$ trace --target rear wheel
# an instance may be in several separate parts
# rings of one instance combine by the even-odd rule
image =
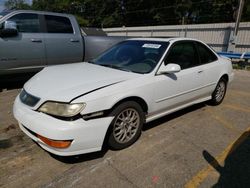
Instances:
[[[221,78],[218,83],[212,95],[212,97],[211,101],[210,101],[212,105],[217,105],[221,104],[225,96],[227,88],[227,81],[223,78]]]
[[[115,116],[111,124],[111,129],[108,141],[109,146],[113,149],[117,149],[117,150],[125,148],[133,144],[139,137],[141,133],[142,126],[144,122],[144,115],[143,111],[141,107],[138,103],[132,101],[128,101],[128,102],[123,103],[118,106],[111,112],[110,116]]]

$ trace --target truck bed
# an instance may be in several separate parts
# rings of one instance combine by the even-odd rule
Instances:
[[[84,43],[84,48],[85,46],[84,53],[84,61],[88,61],[91,60],[96,57],[103,52],[112,46],[126,39],[128,37],[112,36],[82,36]]]

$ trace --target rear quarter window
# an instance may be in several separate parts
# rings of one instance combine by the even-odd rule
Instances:
[[[200,59],[200,63],[203,64],[204,64],[216,61],[218,59],[216,55],[206,46],[205,45],[198,42],[196,42],[197,49],[199,54]]]

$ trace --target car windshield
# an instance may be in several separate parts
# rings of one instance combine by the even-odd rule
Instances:
[[[134,72],[143,74],[151,72],[155,67],[158,63],[165,51],[168,45],[168,42],[151,41],[137,40],[129,40],[120,43],[116,45],[102,54],[97,58],[90,62],[91,63],[117,69],[125,71]]]

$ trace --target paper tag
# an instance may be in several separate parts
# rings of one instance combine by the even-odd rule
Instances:
[[[149,48],[158,49],[162,46],[159,44],[145,44],[141,47],[145,48]]]

